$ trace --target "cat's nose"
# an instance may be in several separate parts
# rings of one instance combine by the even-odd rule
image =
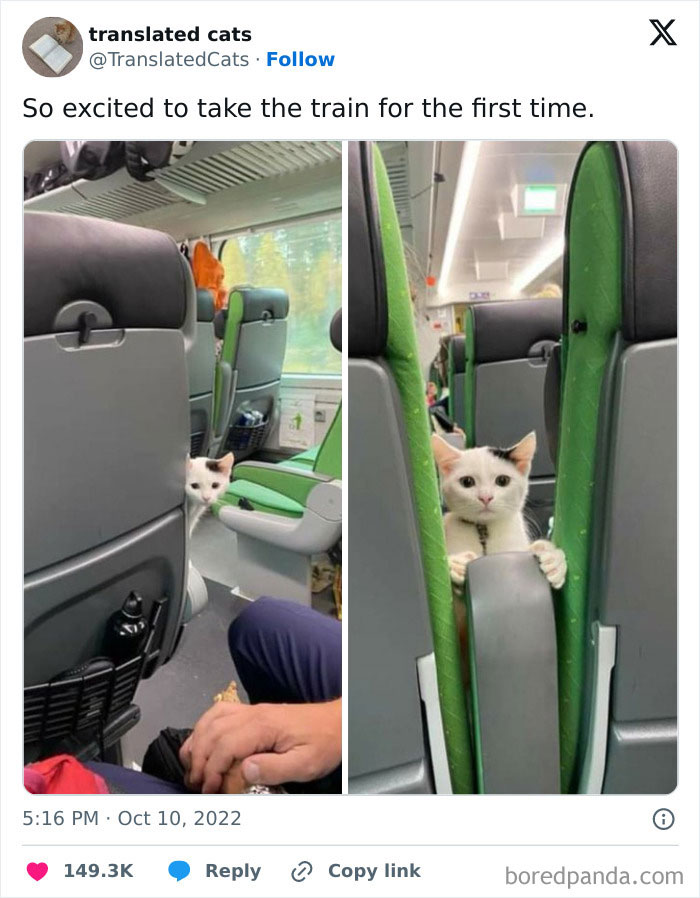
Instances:
[[[480,501],[484,504],[485,507],[488,507],[489,503],[492,501],[493,497],[492,495],[483,495],[479,496]]]

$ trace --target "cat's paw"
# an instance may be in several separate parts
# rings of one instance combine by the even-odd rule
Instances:
[[[564,552],[548,540],[537,540],[530,545],[530,551],[537,557],[540,568],[553,588],[560,589],[565,581],[567,570],[567,564]]]
[[[448,556],[450,574],[452,582],[456,585],[460,586],[464,584],[466,577],[466,568],[469,563],[479,556],[471,550]]]

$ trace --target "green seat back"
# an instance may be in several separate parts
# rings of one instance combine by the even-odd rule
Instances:
[[[448,414],[451,420],[455,422],[458,412],[455,406],[455,375],[454,340],[450,339],[448,346],[447,377],[448,401]]]
[[[227,362],[233,369],[235,360],[238,338],[244,309],[243,298],[240,292],[232,291],[229,298],[223,342],[220,353],[220,360]],[[221,369],[217,362],[215,374],[214,395],[214,405],[213,420],[221,425],[219,418],[223,411],[220,407],[222,399]]]
[[[338,479],[342,479],[342,406],[339,405],[331,425],[318,449],[313,466],[313,472]]]
[[[580,741],[584,696],[587,614],[593,497],[599,472],[596,468],[600,397],[606,366],[622,316],[622,214],[620,185],[614,145],[602,142],[591,145],[581,158],[572,183],[567,222],[567,258],[562,356],[561,395],[556,485],[554,542],[566,552],[568,567],[567,581],[555,601],[559,665],[562,792],[575,791],[580,762]]]
[[[430,428],[419,361],[415,327],[401,233],[390,185],[381,154],[374,146],[374,168],[388,304],[388,334],[385,357],[394,377],[403,412],[418,524],[434,644],[440,702],[453,792],[473,792],[472,758],[468,734],[464,691],[462,685],[459,651],[437,479],[430,444]]]

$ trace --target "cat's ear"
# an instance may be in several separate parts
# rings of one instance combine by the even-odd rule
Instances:
[[[224,474],[228,477],[230,475],[234,462],[234,456],[232,452],[229,453],[218,460],[218,470]]]
[[[444,475],[448,475],[461,456],[461,452],[449,444],[437,434],[433,433],[431,437],[431,443],[434,457],[440,471]]]
[[[511,448],[508,451],[509,458],[511,459],[520,473],[526,476],[529,472],[536,449],[536,435],[533,430]]]
[[[189,469],[191,469],[193,465],[193,461],[191,457],[188,452],[187,459],[188,470]]]

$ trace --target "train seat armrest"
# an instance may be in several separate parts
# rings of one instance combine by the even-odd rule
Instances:
[[[282,464],[271,464],[260,462],[242,462],[234,467],[234,480],[245,480],[273,490],[303,506],[307,505],[309,496],[314,488],[321,483],[331,483],[333,478],[300,468],[286,467]]]
[[[486,556],[468,564],[465,597],[467,609],[471,677],[470,686],[474,724],[478,791],[505,794],[551,794],[560,792],[557,654],[553,596],[534,556],[527,551]]]
[[[342,524],[342,487],[340,482],[324,478],[310,477],[311,487],[304,499],[304,511],[299,519],[227,505],[222,506],[218,513],[219,520],[229,528],[241,534],[292,552],[309,555],[327,551],[340,539]],[[289,498],[298,498],[293,495]]]

